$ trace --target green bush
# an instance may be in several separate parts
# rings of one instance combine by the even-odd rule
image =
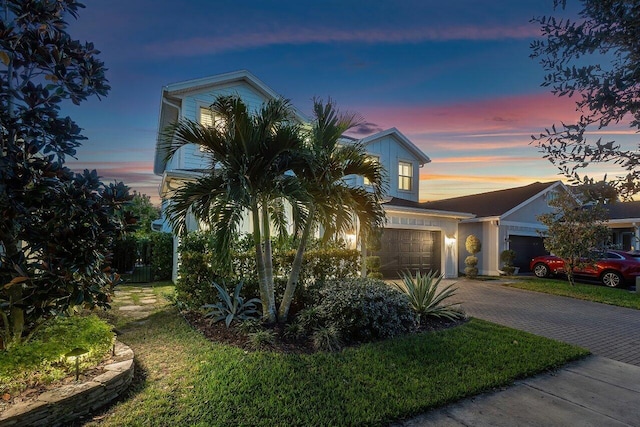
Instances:
[[[411,332],[416,327],[417,319],[415,313],[411,308],[407,296],[392,288],[380,280],[355,278],[328,281],[325,286],[320,292],[322,300],[317,307],[317,313],[322,327],[334,329],[344,343],[366,342],[393,337]]]
[[[173,260],[173,237],[171,233],[153,233],[151,236],[151,267],[154,281],[170,280],[172,276]]]
[[[211,236],[203,232],[194,232],[188,234],[183,238],[179,247],[180,263],[176,285],[177,299],[192,307],[197,307],[214,301],[216,292],[210,283],[225,280],[231,282],[242,279],[245,283],[245,291],[248,296],[254,297],[259,295],[257,272],[255,264],[255,253],[252,249],[246,252],[234,254],[232,258],[232,272],[225,271],[218,266],[213,252]],[[317,285],[327,280],[342,277],[356,277],[359,270],[360,253],[356,250],[337,248],[308,250],[304,256],[300,280],[292,306],[293,312],[305,305],[307,301],[315,299]],[[276,297],[282,296],[295,254],[294,250],[275,253],[273,261]]]
[[[38,383],[48,383],[63,378],[73,370],[72,364],[66,361],[64,355],[75,348],[83,348],[89,350],[88,354],[81,359],[81,368],[97,364],[107,353],[113,344],[114,336],[110,325],[101,320],[96,315],[86,316],[60,317],[48,322],[43,328],[36,332],[31,340],[24,344],[15,346],[5,351],[0,351],[0,394],[17,392]]]
[[[478,258],[472,255],[465,257],[465,275],[470,278],[474,278],[477,277],[479,271],[477,267],[476,267],[478,263]]]

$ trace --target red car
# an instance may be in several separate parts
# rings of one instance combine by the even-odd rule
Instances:
[[[638,254],[620,251],[609,250],[604,253],[602,258],[599,259],[592,264],[587,264],[579,268],[574,268],[574,274],[578,276],[596,279],[606,286],[611,287],[619,287],[629,283],[635,283],[635,278],[640,275],[640,258]],[[557,274],[564,274],[564,262],[558,257],[551,255],[534,257],[530,263],[530,268],[536,276],[542,278]]]

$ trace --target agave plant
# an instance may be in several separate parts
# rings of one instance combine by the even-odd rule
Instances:
[[[259,313],[255,305],[261,303],[260,299],[254,298],[246,301],[239,295],[244,282],[240,280],[235,288],[233,295],[231,295],[222,287],[215,282],[214,285],[218,291],[219,298],[220,302],[213,304],[207,304],[203,305],[203,309],[211,309],[205,315],[206,318],[211,318],[211,322],[215,323],[224,320],[227,327],[235,320],[243,321],[254,317]]]
[[[414,277],[409,270],[401,273],[402,283],[393,282],[392,286],[409,297],[411,306],[418,315],[420,320],[430,316],[444,318],[452,320],[458,319],[464,317],[464,313],[453,303],[443,304],[443,301],[455,295],[456,288],[453,288],[453,284],[448,285],[440,290],[437,289],[444,276],[435,271],[431,271],[426,274],[421,274],[418,270]]]

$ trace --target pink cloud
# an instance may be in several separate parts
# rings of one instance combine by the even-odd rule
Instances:
[[[406,106],[392,105],[371,107],[365,106],[361,108],[354,106],[357,111],[368,120],[386,128],[394,126],[404,133],[413,137],[417,140],[429,135],[445,134],[458,137],[476,137],[506,135],[526,135],[527,140],[532,133],[538,133],[544,128],[563,121],[569,123],[575,121],[580,115],[575,110],[575,100],[570,98],[558,98],[549,93],[505,97],[443,105],[414,105]]]
[[[360,43],[385,43],[389,44],[410,43],[417,43],[427,41],[515,39],[538,37],[540,33],[538,28],[532,25],[523,25],[519,26],[507,26],[479,27],[475,26],[441,27],[425,26],[421,28],[389,29],[384,28],[368,29],[347,29],[295,27],[283,28],[272,31],[261,31],[220,36],[199,37],[149,44],[145,50],[155,55],[165,57],[184,56],[193,56],[275,45],[298,45],[318,43],[324,44],[333,43],[353,42]]]

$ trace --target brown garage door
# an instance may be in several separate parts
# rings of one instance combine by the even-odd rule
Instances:
[[[408,269],[412,271],[419,270],[425,271],[441,269],[441,260],[440,253],[441,239],[440,232],[434,231],[393,229],[385,229],[381,239],[381,250],[376,253],[381,259],[381,271],[385,278],[394,279],[398,278],[399,272]]]
[[[531,259],[537,256],[548,254],[544,247],[542,237],[524,236],[519,236],[511,235],[509,238],[509,247],[516,252],[516,257],[514,261],[514,265],[520,268],[520,272],[530,272],[529,265]]]

